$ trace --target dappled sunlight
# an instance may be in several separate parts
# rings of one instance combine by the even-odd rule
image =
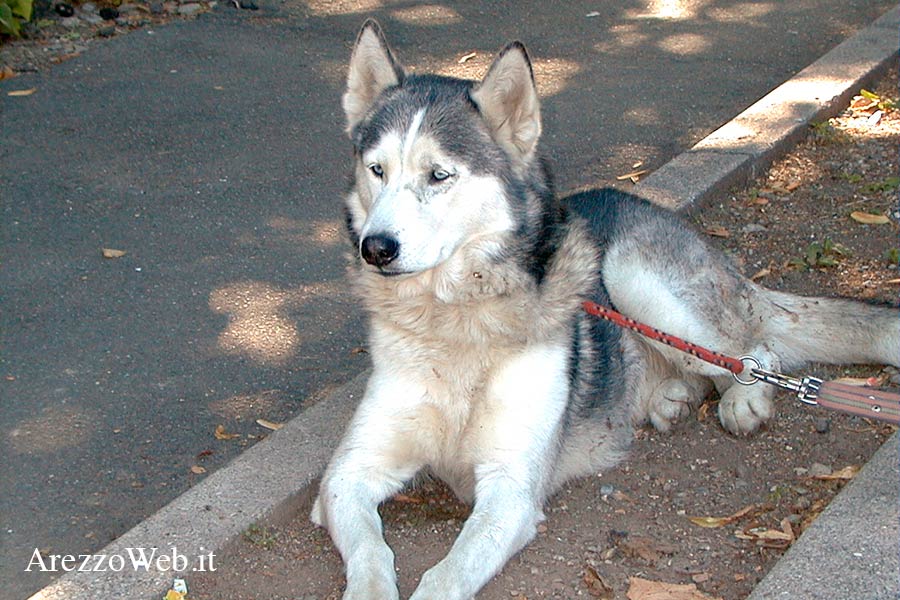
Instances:
[[[725,6],[718,6],[710,7],[704,11],[704,16],[714,21],[722,23],[747,23],[764,16],[775,10],[773,3],[746,2]]]
[[[208,407],[212,412],[222,418],[236,420],[244,418],[254,418],[274,414],[278,408],[290,399],[287,393],[281,390],[271,389],[249,394],[236,395],[211,402]]]
[[[630,105],[621,116],[626,122],[638,125],[647,126],[654,126],[662,124],[663,120],[658,108],[652,105],[639,105],[641,106]]]
[[[689,19],[696,16],[696,10],[703,6],[704,2],[700,0],[648,0],[645,8],[630,10],[625,13],[628,18],[643,19],[667,19],[672,20]]]
[[[7,442],[17,452],[23,454],[40,454],[57,452],[78,446],[88,440],[93,434],[93,419],[83,410],[68,406],[47,407],[39,415],[23,420],[7,434]]]
[[[291,289],[282,289],[267,283],[255,281],[245,281],[222,287],[212,292],[209,301],[209,308],[219,314],[227,315],[229,322],[217,339],[217,347],[226,354],[245,357],[261,364],[280,366],[295,360],[297,351],[302,341],[296,320],[290,314],[311,299],[325,294],[336,295],[337,289],[333,283],[322,283]],[[318,337],[321,333],[313,332],[312,337]]]
[[[838,95],[843,88],[843,80],[830,77],[820,77],[800,74],[769,93],[735,118],[711,134],[697,145],[697,148],[731,151],[746,151],[750,148],[771,143],[773,137],[807,119],[811,105],[821,100],[828,100]]]
[[[294,244],[303,244],[313,241],[320,245],[327,246],[333,246],[344,241],[344,227],[341,221],[335,220],[313,220],[309,221],[284,217],[275,217],[267,221],[266,225],[275,231],[279,239]]]
[[[649,35],[640,31],[638,25],[633,23],[626,23],[622,24],[617,24],[609,28],[607,32],[609,38],[595,44],[593,48],[599,52],[610,54],[620,52],[624,49],[633,48],[645,43],[650,39]]]
[[[449,25],[462,22],[462,17],[453,9],[440,5],[426,4],[394,10],[390,13],[393,18],[410,25],[436,26]]]
[[[710,49],[711,41],[706,37],[698,34],[686,33],[664,37],[656,43],[659,48],[669,53],[680,55],[694,55],[702,53]]]
[[[544,97],[557,94],[564,90],[568,81],[580,71],[580,65],[576,62],[571,60],[558,58],[538,58],[532,57],[532,66],[539,94]],[[472,52],[443,61],[423,62],[422,71],[436,73],[442,75],[473,80],[478,80],[482,79],[496,56],[495,52]]]
[[[306,0],[306,4],[312,13],[317,16],[333,16],[363,13],[373,11],[382,7],[384,3],[380,0]]]

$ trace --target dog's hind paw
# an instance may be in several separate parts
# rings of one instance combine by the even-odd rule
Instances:
[[[655,428],[662,432],[668,432],[677,421],[686,417],[690,414],[691,407],[696,404],[698,399],[694,391],[684,380],[676,378],[669,378],[662,381],[651,394],[647,401],[647,417]]]
[[[722,395],[719,405],[718,413],[722,425],[730,432],[734,434],[749,434],[754,432],[765,422],[771,418],[773,411],[772,398],[776,390],[773,386],[763,385],[744,386],[735,384],[726,390]]]

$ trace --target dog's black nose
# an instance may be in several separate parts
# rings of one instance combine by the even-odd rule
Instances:
[[[361,246],[361,255],[366,262],[380,268],[385,266],[392,262],[399,255],[400,245],[394,238],[384,235],[372,235],[363,239]]]

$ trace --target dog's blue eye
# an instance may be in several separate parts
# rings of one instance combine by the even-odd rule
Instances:
[[[442,169],[436,169],[432,171],[431,177],[433,181],[438,182],[443,181],[449,178],[451,174],[447,171]]]
[[[374,163],[368,166],[369,169],[375,176],[379,178],[379,179],[383,177],[384,173],[383,169],[381,165],[377,163]]]

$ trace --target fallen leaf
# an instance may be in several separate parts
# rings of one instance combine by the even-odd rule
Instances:
[[[261,418],[256,420],[257,424],[263,427],[271,430],[276,431],[282,428],[284,424],[272,422]]]
[[[800,181],[792,180],[794,181],[790,181],[785,185],[785,189],[789,192],[791,192],[799,188],[802,184]]]
[[[882,214],[873,214],[860,211],[854,211],[849,215],[853,220],[862,224],[866,224],[877,225],[890,223],[890,219],[886,216]]]
[[[8,92],[8,96],[16,97],[20,97],[29,96],[35,93],[38,90],[35,88],[29,88],[31,89],[15,90]]]
[[[690,522],[705,528],[717,528],[731,523],[745,516],[757,508],[755,504],[751,504],[731,515],[723,517],[689,517]]]
[[[627,595],[628,600],[721,600],[721,598],[710,596],[698,590],[696,584],[678,584],[653,581],[635,577],[630,577]]]
[[[458,64],[463,64],[468,61],[477,56],[477,52],[471,52],[469,53],[464,55],[458,60]]]
[[[717,237],[725,238],[730,237],[730,232],[724,226],[716,225],[708,227],[704,231],[705,233],[712,236]]]
[[[593,567],[589,565],[585,569],[583,580],[588,589],[588,593],[592,596],[604,600],[613,600],[615,596],[614,590],[610,587]]]
[[[215,438],[219,440],[227,440],[234,439],[240,437],[240,434],[227,433],[223,425],[220,424],[216,426],[214,433]]]
[[[101,250],[103,258],[111,259],[120,258],[126,255],[127,253],[126,251],[115,249],[106,248],[102,248]]]
[[[11,78],[15,76],[16,74],[10,66],[4,65],[0,70],[0,80]]]
[[[198,453],[195,458],[199,459],[203,459],[210,456],[214,454],[214,451],[210,449],[206,449]]]
[[[663,554],[672,554],[677,550],[674,546],[660,542],[648,537],[640,536],[629,536],[617,542],[619,547],[625,556],[631,557],[640,558],[650,563],[655,563],[660,559]]]
[[[410,496],[402,493],[398,493],[393,496],[393,500],[397,502],[403,503],[416,504],[421,504],[425,501],[421,498]]]
[[[758,271],[750,277],[751,281],[756,281],[771,274],[771,268],[763,268]]]
[[[620,181],[627,180],[631,180],[636,183],[634,180],[638,179],[641,176],[649,172],[649,169],[641,169],[622,175],[616,177],[616,179]]]
[[[192,473],[197,474],[201,474],[206,473],[206,469],[204,467],[197,465],[193,465],[190,469]]]
[[[171,589],[167,591],[167,592],[163,600],[184,600],[186,595],[173,589]]]
[[[856,465],[850,465],[826,475],[822,475],[814,476],[813,479],[822,480],[849,480],[854,478],[861,468]]]
[[[692,581],[695,583],[702,583],[707,581],[712,577],[707,573],[696,573],[691,576]]]

